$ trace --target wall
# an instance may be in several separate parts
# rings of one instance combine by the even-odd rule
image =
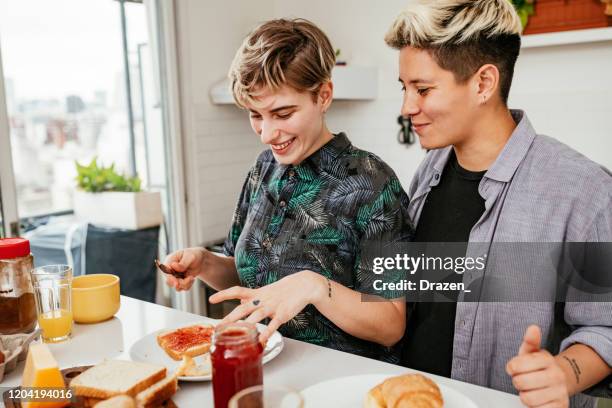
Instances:
[[[256,23],[272,16],[273,2],[266,0],[236,0],[229,2],[218,0],[176,0],[176,20],[180,76],[181,105],[185,143],[185,168],[190,246],[217,240],[226,236],[236,200],[245,177],[257,154],[262,150],[262,146],[250,128],[246,112],[229,105],[218,106],[211,103],[208,95],[209,89],[215,82],[225,77],[235,52],[248,32]]]
[[[515,78],[510,97],[509,106],[524,109],[538,132],[554,137],[582,153],[591,159],[612,169],[612,74],[612,40],[607,42],[522,49],[516,69]]]
[[[398,126],[396,122],[401,102],[401,92],[397,77],[397,52],[387,47],[383,40],[384,34],[398,13],[406,4],[406,0],[388,0],[374,5],[370,0],[299,1],[295,0],[280,0],[258,1],[255,8],[249,1],[233,2],[231,7],[219,1],[180,1],[180,42],[185,106],[186,136],[192,146],[189,151],[194,167],[189,171],[190,223],[194,227],[193,244],[211,241],[225,236],[235,201],[248,167],[262,147],[248,125],[246,114],[231,106],[213,106],[208,101],[208,87],[224,76],[241,39],[257,22],[274,17],[304,17],[318,24],[329,36],[335,48],[339,48],[350,64],[376,66],[379,70],[379,97],[372,101],[335,101],[328,113],[328,123],[332,131],[345,131],[356,146],[376,153],[392,167],[406,188],[424,153],[418,144],[411,146],[399,145],[396,141]],[[524,49],[519,60],[509,106],[525,109],[539,132],[551,135],[575,148],[594,160],[612,168],[612,122],[612,76],[603,74],[612,72],[612,41],[606,43]]]

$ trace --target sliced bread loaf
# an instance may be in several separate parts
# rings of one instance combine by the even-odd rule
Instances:
[[[85,371],[70,381],[70,387],[73,388],[75,395],[93,398],[107,399],[117,395],[125,394],[134,397],[141,391],[147,388],[166,377],[166,367],[144,363],[120,360],[107,360]]]
[[[165,401],[171,398],[178,390],[178,381],[176,376],[169,376],[137,394],[136,398],[137,406],[140,408],[158,407]]]
[[[136,408],[135,400],[131,397],[126,395],[119,395],[103,401],[95,405],[96,408]]]

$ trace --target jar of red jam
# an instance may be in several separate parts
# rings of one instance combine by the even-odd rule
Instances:
[[[227,408],[229,401],[235,393],[251,386],[263,384],[262,356],[264,348],[258,340],[258,333],[255,325],[244,322],[236,322],[217,326],[213,335],[213,342],[211,352],[213,392],[215,408]]]

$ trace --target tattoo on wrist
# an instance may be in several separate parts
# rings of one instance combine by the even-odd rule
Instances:
[[[574,373],[576,379],[576,383],[579,384],[581,371],[575,359],[571,358],[571,359],[566,356],[561,356],[566,360],[572,369]]]
[[[330,279],[326,277],[328,289],[328,298],[330,298],[331,300],[332,294],[332,288]]]

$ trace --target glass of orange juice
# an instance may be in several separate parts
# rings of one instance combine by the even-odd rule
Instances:
[[[36,268],[31,272],[32,281],[36,302],[38,323],[42,331],[42,337],[44,342],[59,342],[68,339],[71,335],[73,319],[72,316],[71,293],[71,287],[73,274],[71,266],[66,265],[49,265]]]

